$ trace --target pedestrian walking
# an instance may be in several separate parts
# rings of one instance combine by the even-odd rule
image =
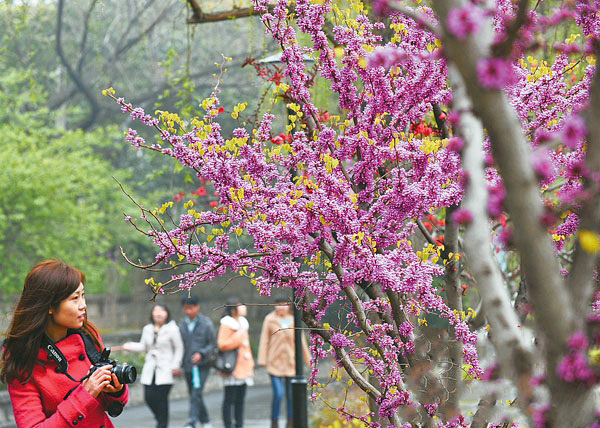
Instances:
[[[212,428],[209,415],[203,397],[203,391],[210,371],[210,367],[208,358],[216,344],[215,330],[211,320],[200,313],[199,298],[193,294],[185,294],[181,300],[184,316],[179,323],[179,327],[184,346],[183,369],[190,397],[189,421],[183,428],[195,428],[198,421],[201,428]]]
[[[224,315],[221,319],[217,340],[219,351],[228,351],[237,350],[237,357],[233,372],[229,375],[219,374],[223,376],[224,392],[222,411],[224,428],[243,428],[244,412],[244,404],[247,386],[253,385],[253,374],[254,362],[249,342],[249,324],[246,318],[247,308],[239,298],[234,297],[227,300]],[[235,418],[235,425],[231,424]]]
[[[154,415],[157,428],[167,428],[169,417],[169,394],[174,382],[174,377],[181,374],[181,366],[183,355],[183,344],[178,326],[170,317],[169,309],[163,304],[155,304],[151,311],[150,323],[143,327],[140,342],[127,342],[120,348],[126,351],[137,352],[146,352],[145,358],[140,380],[144,387],[144,400]]]
[[[87,319],[84,289],[85,275],[78,270],[59,261],[50,260],[36,264],[25,278],[24,285],[7,333],[2,354],[0,379],[7,384],[17,428],[41,427],[92,426],[114,427],[106,412],[113,416],[119,415],[128,399],[128,388],[124,384],[135,380],[135,369],[123,367],[118,376],[111,371],[113,365],[101,363],[100,353],[104,346],[96,328]],[[92,363],[100,363],[91,370]]]
[[[274,310],[265,317],[262,326],[258,352],[258,366],[265,366],[270,377],[272,389],[271,418],[271,428],[278,428],[278,423],[282,399],[285,391],[287,422],[287,427],[292,428],[292,390],[291,382],[293,377],[296,373],[295,368],[295,362],[294,321],[289,302],[285,295],[277,295],[275,299]],[[304,334],[302,340],[302,351],[304,360],[307,365],[311,359]]]

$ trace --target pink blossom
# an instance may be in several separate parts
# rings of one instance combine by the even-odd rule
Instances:
[[[581,330],[572,334],[567,340],[567,345],[571,350],[576,351],[581,351],[585,350],[588,346],[588,341],[586,336]]]
[[[449,31],[459,40],[463,40],[470,35],[476,33],[479,29],[484,18],[482,10],[471,3],[468,3],[464,6],[450,10],[448,14],[446,23]]]
[[[461,150],[464,145],[464,143],[463,139],[457,136],[453,136],[455,137],[450,138],[446,147],[449,150],[457,152]]]
[[[349,346],[351,343],[348,338],[344,335],[336,332],[331,335],[330,342],[333,347],[338,348]]]
[[[429,417],[433,417],[436,413],[437,411],[438,403],[432,403],[430,404],[423,404],[423,406],[426,410]]]
[[[540,178],[542,186],[548,184],[548,180],[549,181],[555,178],[556,172],[554,165],[550,156],[550,151],[545,148],[539,148],[533,152],[531,158],[531,163],[536,175]]]
[[[551,210],[547,209],[545,209],[542,213],[539,218],[540,223],[543,227],[548,228],[552,227],[557,221],[558,220],[557,218]]]
[[[585,121],[578,115],[572,115],[566,122],[562,130],[561,134],[564,145],[573,150],[577,147],[578,143],[585,138],[586,132],[586,128]]]
[[[535,407],[532,412],[532,417],[535,428],[547,428],[547,415],[551,408],[550,404],[547,403],[540,406]]]
[[[388,45],[384,46],[380,46],[376,47],[373,51],[366,55],[367,66],[370,68],[381,66],[387,69],[393,66],[405,56],[404,52],[397,47],[393,45]]]
[[[460,225],[465,224],[471,223],[473,221],[473,217],[472,213],[468,210],[464,209],[457,209],[452,215],[452,219],[455,223]]]
[[[571,382],[572,383],[577,382],[590,384],[594,382],[595,378],[595,374],[588,366],[586,358],[582,352],[575,352],[565,355],[556,368],[557,373],[560,378],[567,382]]]
[[[514,75],[513,74],[512,63],[502,58],[485,58],[477,61],[477,71],[479,83],[485,88],[494,89],[502,88],[513,82]]]

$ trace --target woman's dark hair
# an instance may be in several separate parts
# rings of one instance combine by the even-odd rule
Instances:
[[[155,307],[159,307],[165,310],[167,314],[167,317],[165,321],[165,324],[169,322],[171,320],[170,313],[170,312],[167,306],[164,305],[159,303],[155,303],[152,307],[150,313],[150,323],[154,324],[154,321],[152,317],[152,313]]]
[[[273,296],[273,302],[276,303],[285,303],[289,304],[290,302],[290,297],[282,293],[278,293],[274,295]]]
[[[238,306],[242,304],[242,302],[240,298],[233,296],[234,297],[229,297],[226,301],[224,309],[224,315],[222,316],[232,316],[232,313],[234,309]]]
[[[50,317],[49,310],[58,308],[61,302],[77,290],[80,284],[85,283],[85,275],[78,270],[60,261],[49,260],[41,262],[34,266],[25,278],[23,290],[14,312],[4,343],[1,362],[0,380],[6,383],[11,382],[16,379],[23,383],[27,382],[31,376],[33,367],[36,362],[42,339]],[[87,314],[81,329],[82,333],[87,334],[94,343],[99,347],[98,333],[95,327],[87,321]]]

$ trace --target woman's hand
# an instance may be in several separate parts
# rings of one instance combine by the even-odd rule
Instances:
[[[112,382],[108,384],[108,385],[104,387],[103,392],[113,393],[117,393],[123,389],[123,384],[121,384],[118,380],[117,376],[113,373],[111,373],[112,378]]]
[[[112,368],[112,365],[108,365],[98,368],[86,379],[82,382],[82,386],[95,398],[110,384],[114,377],[116,379],[115,375],[110,373],[110,369]]]

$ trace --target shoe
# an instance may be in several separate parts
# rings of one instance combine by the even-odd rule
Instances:
[[[189,422],[181,428],[195,428],[195,424],[193,422]]]
[[[279,428],[278,421],[279,420],[273,420],[271,423],[271,428]]]

